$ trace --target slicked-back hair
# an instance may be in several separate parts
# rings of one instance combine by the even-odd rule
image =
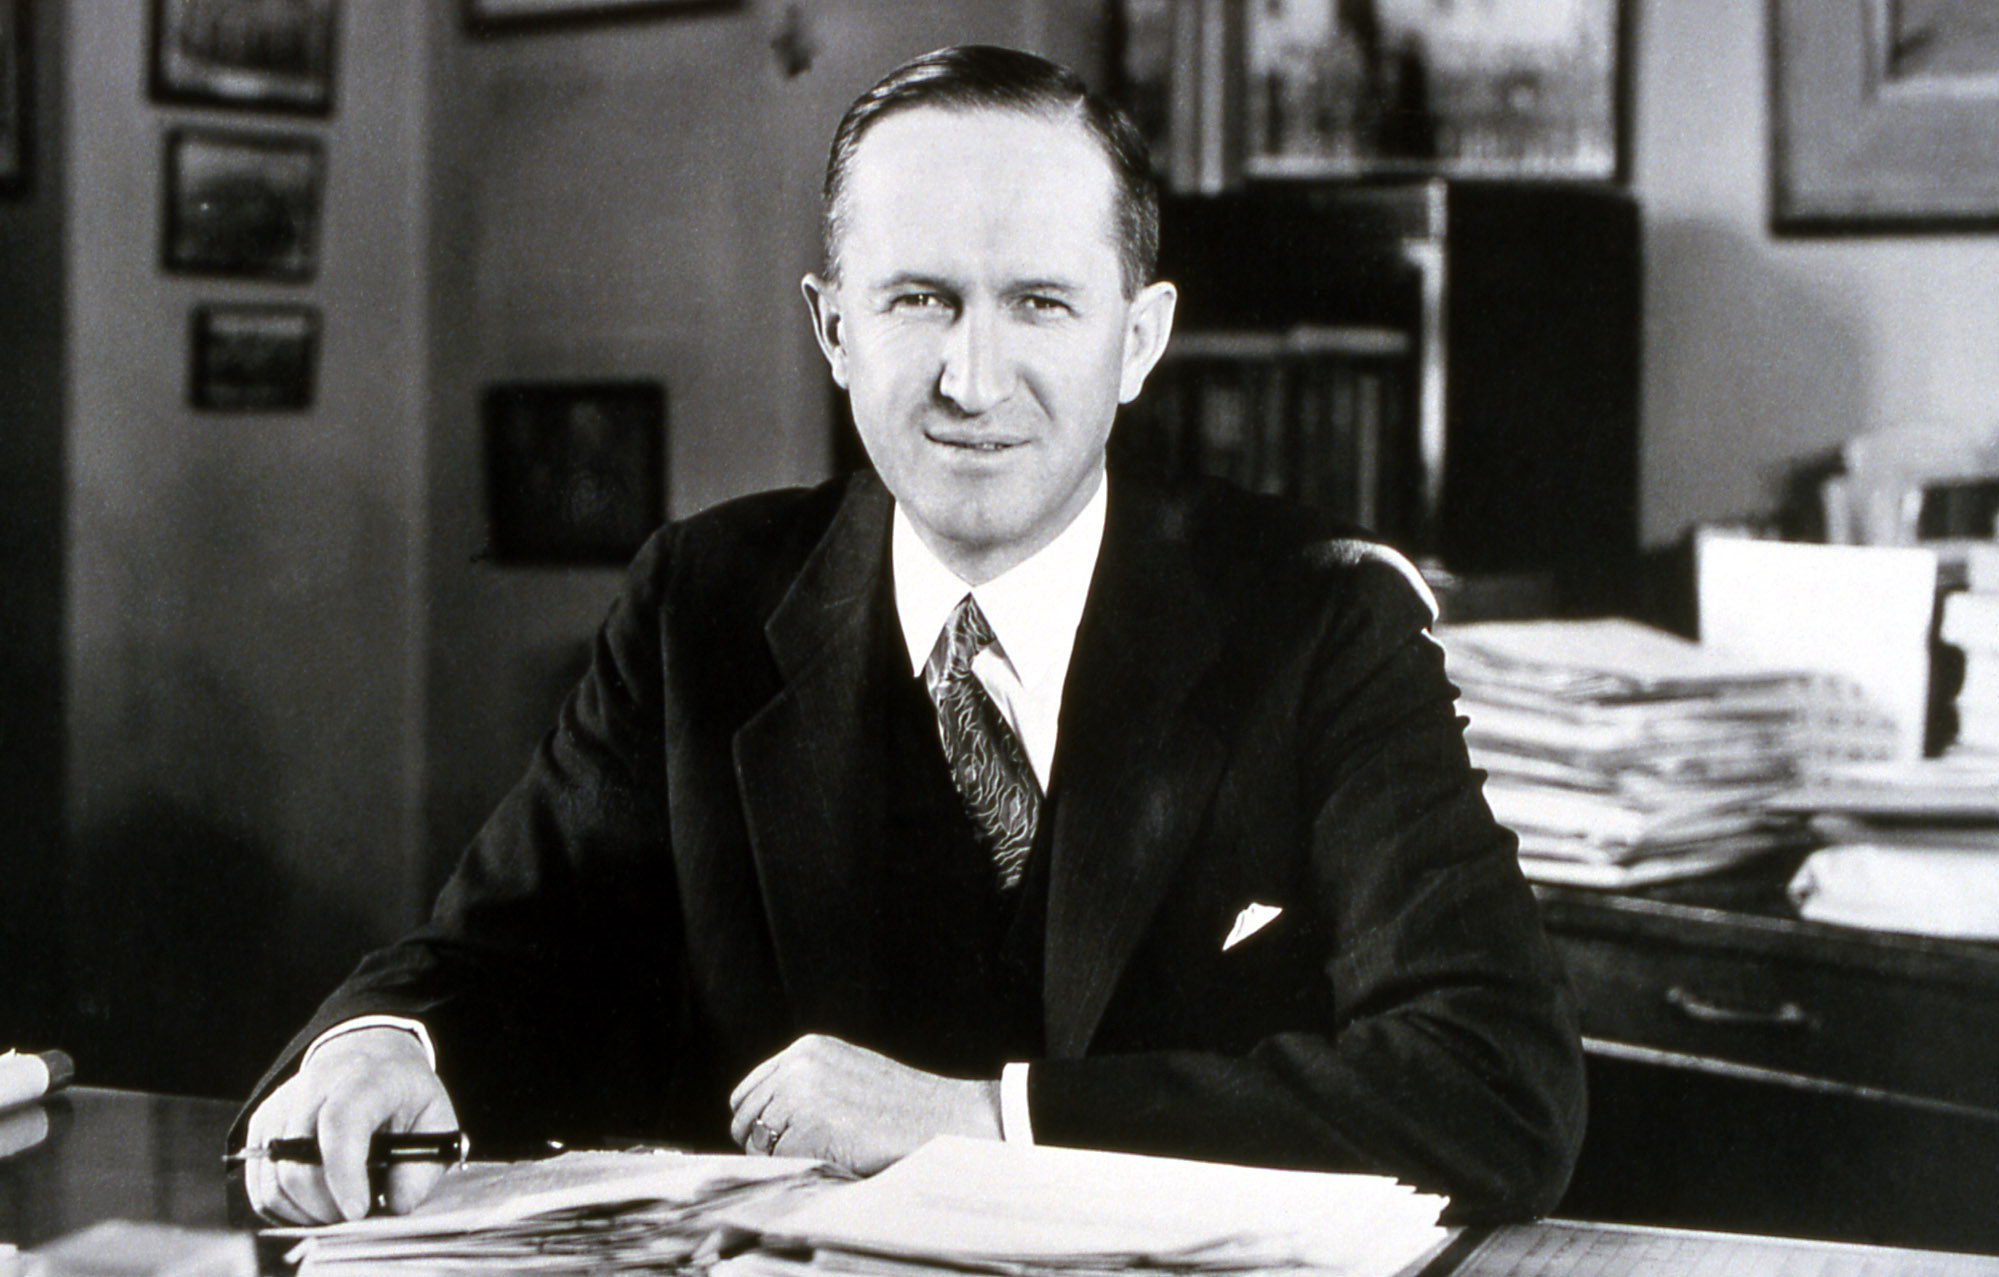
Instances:
[[[827,279],[839,278],[838,248],[844,228],[844,195],[854,156],[863,138],[875,124],[894,113],[922,107],[956,110],[1004,110],[1076,121],[1101,146],[1114,177],[1114,232],[1124,294],[1129,299],[1155,278],[1158,241],[1158,190],[1144,140],[1124,112],[1096,94],[1068,68],[1036,55],[998,46],[959,45],[924,54],[892,70],[851,105],[836,128],[824,180],[823,254]]]

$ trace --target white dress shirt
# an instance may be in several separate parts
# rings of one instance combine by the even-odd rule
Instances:
[[[896,605],[913,673],[920,674],[953,611],[969,592],[992,628],[997,643],[974,658],[973,672],[1019,738],[1044,794],[1051,775],[1063,689],[1073,645],[1101,544],[1106,512],[1106,488],[1100,477],[1095,494],[1068,527],[1038,553],[982,585],[971,588],[928,549],[899,504],[893,515],[891,556]]]
[[[1107,507],[1106,484],[1099,474],[1096,490],[1082,511],[1050,544],[1005,572],[977,587],[970,587],[928,549],[899,503],[892,519],[891,560],[897,610],[913,673],[920,674],[954,609],[969,592],[992,628],[996,643],[974,658],[972,671],[1021,742],[1043,793],[1047,791],[1055,754],[1062,695],[1075,638],[1100,549]],[[1008,1142],[1033,1143],[1027,1091],[1028,1064],[1015,1061],[1004,1066],[1001,1079],[1001,1127]]]

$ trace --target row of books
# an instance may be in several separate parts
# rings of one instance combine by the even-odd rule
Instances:
[[[1123,412],[1113,444],[1119,466],[1165,477],[1216,476],[1249,489],[1304,502],[1390,535],[1409,526],[1417,508],[1419,468],[1408,387],[1409,337],[1394,329],[1305,327],[1283,332],[1196,332],[1177,336],[1141,398]]]

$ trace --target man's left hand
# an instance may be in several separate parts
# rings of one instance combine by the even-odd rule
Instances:
[[[999,1082],[941,1077],[905,1066],[880,1054],[826,1035],[806,1035],[755,1068],[731,1094],[732,1138],[750,1154],[810,1157],[836,1163],[863,1175],[875,1172],[941,1134],[1001,1139]]]

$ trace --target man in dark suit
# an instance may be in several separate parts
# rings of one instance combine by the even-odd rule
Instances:
[[[1459,1218],[1523,1216],[1554,1204],[1581,1138],[1581,1069],[1573,1012],[1506,834],[1493,823],[1467,761],[1419,578],[1391,551],[1221,485],[1168,491],[1105,475],[1105,444],[1117,406],[1135,397],[1168,340],[1176,293],[1152,275],[1157,209],[1144,152],[1128,124],[1052,63],[1004,50],[965,47],[902,66],[849,109],[828,162],[826,272],[803,283],[818,340],[850,403],[876,474],[729,504],[662,530],[639,557],[554,732],[461,862],[425,929],[364,961],[260,1085],[244,1135],[253,1150],[280,1136],[317,1137],[327,1169],[251,1159],[251,1200],[275,1217],[326,1221],[368,1209],[363,1154],[373,1131],[465,1128],[489,1150],[519,1139],[637,1133],[880,1168],[939,1132],[1393,1174],[1453,1197]],[[436,1173],[401,1169],[387,1205],[406,1210]]]

